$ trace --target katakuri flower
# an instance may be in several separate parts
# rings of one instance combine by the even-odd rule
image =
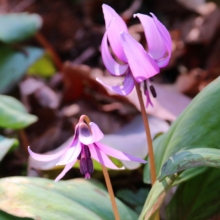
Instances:
[[[113,169],[124,169],[124,167],[119,168],[109,159],[107,155],[121,160],[132,161],[142,163],[146,163],[146,161],[144,160],[109,147],[105,145],[97,142],[102,139],[104,135],[97,125],[93,121],[92,123],[87,116],[83,115],[80,119],[78,124],[76,125],[74,138],[71,144],[57,153],[49,155],[35,154],[29,147],[28,150],[30,154],[35,160],[42,161],[51,161],[60,158],[60,159],[57,165],[65,165],[65,168],[63,170],[55,180],[55,182],[59,181],[73,166],[79,159],[80,166],[80,170],[81,174],[85,176],[85,179],[89,179],[94,170],[93,165],[92,158],[99,162],[101,164],[108,168]]]
[[[121,95],[128,95],[133,90],[135,83],[145,82],[145,92],[147,99],[147,103],[152,105],[148,91],[147,81],[150,83],[149,79],[159,73],[159,68],[164,67],[167,65],[171,56],[172,44],[170,34],[163,24],[157,19],[155,15],[151,13],[152,17],[142,14],[135,14],[134,17],[138,17],[144,28],[144,31],[147,42],[147,52],[140,43],[135,40],[128,32],[127,26],[121,17],[109,5],[104,4],[102,5],[105,20],[106,30],[102,40],[101,51],[103,62],[107,70],[114,76],[125,76],[123,82],[115,86],[111,86],[107,85],[99,79],[96,80],[109,89]],[[121,62],[117,62],[113,57],[109,49],[108,41],[113,53]],[[150,90],[154,90],[151,84],[150,85]],[[155,90],[151,95],[156,96]]]

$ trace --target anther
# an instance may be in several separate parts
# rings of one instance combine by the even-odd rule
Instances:
[[[157,94],[155,89],[153,85],[150,85],[149,87],[152,95],[155,99],[157,96]]]

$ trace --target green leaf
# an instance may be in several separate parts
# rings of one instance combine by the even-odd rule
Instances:
[[[26,127],[29,125],[33,123],[37,120],[37,117],[33,115],[27,113],[26,109],[24,107],[19,101],[12,97],[4,95],[0,95],[0,127],[7,128],[18,129]]]
[[[166,209],[166,215],[165,220],[205,220],[209,219],[215,215],[219,213],[220,201],[219,197],[220,193],[219,181],[220,177],[220,170],[213,168],[209,168],[206,172],[195,177],[186,182],[183,183],[178,186],[177,190],[171,200]]]
[[[23,50],[17,50],[13,49],[10,47],[5,45],[1,45],[0,48],[0,92],[6,92],[10,90],[12,86],[14,86],[22,77],[25,73],[29,66],[31,65],[44,54],[44,50],[40,49],[41,48],[29,47],[25,47],[21,49]]]
[[[13,138],[7,138],[3,136],[0,135],[0,162],[3,158],[12,147],[14,147],[18,146],[18,140]]]
[[[168,159],[168,158],[176,153],[193,148],[199,148],[203,147],[208,148],[213,148],[220,149],[220,125],[219,127],[220,116],[219,112],[220,106],[220,78],[218,78],[211,83],[202,91],[196,96],[190,104],[185,110],[172,125],[167,133],[163,134],[154,141],[154,146],[155,158],[157,173],[159,177],[162,166]],[[194,168],[182,173],[177,180],[179,183],[185,181],[202,172],[204,172],[205,168]],[[144,182],[150,182],[149,164],[146,164],[144,172]]]
[[[42,57],[35,62],[27,71],[28,74],[31,75],[35,75],[45,77],[49,77],[53,75],[56,71],[56,69],[52,60],[52,59],[49,54],[45,53]]]
[[[175,174],[170,177],[166,177],[162,182],[156,181],[150,191],[144,206],[142,211],[139,217],[139,220],[143,220],[148,219],[146,220],[154,219],[158,209],[159,209],[168,191],[172,186],[173,183],[177,177],[177,174]]]
[[[85,219],[96,220],[100,219],[107,220],[112,220],[114,217],[109,196],[107,192],[93,184],[88,180],[80,179],[76,179],[69,181],[61,181],[57,183],[47,179],[39,178],[12,177],[10,178],[4,178],[0,180],[0,193],[1,197],[0,204],[0,209],[12,215],[23,217],[37,218],[47,220],[58,220],[63,219],[67,220],[78,219]],[[118,200],[117,203],[121,218],[128,220],[136,220],[137,216],[135,213]]]
[[[41,28],[42,24],[42,20],[40,16],[36,14],[20,13],[8,13],[10,14],[6,14],[0,15],[0,25],[1,23],[0,30],[0,41],[4,42],[5,43],[12,43],[19,42],[28,38],[32,36]]]
[[[193,149],[185,151],[180,152],[172,156],[167,160],[163,166],[161,171],[161,175],[159,178],[160,181],[167,176],[190,168],[202,166],[215,167],[220,168],[220,151],[219,149],[201,148],[196,148],[198,149]]]

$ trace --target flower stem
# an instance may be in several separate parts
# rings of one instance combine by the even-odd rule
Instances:
[[[114,195],[114,193],[112,187],[111,181],[106,167],[102,165],[102,169],[104,176],[106,184],[108,191],[108,192],[110,196],[111,201],[114,215],[115,219],[116,220],[120,220],[120,216],[118,210],[116,202]]]
[[[156,173],[154,157],[152,142],[150,131],[149,122],[148,124],[148,119],[145,108],[144,104],[143,99],[140,88],[140,85],[136,83],[135,85],[141,109],[142,116],[146,133],[147,140],[148,146],[148,152],[150,163],[150,170],[152,186],[155,183],[156,179]]]

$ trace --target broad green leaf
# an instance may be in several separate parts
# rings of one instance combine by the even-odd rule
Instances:
[[[0,92],[6,92],[10,90],[12,86],[14,86],[22,77],[25,73],[29,66],[31,65],[44,54],[44,50],[40,49],[41,48],[29,47],[25,47],[19,50],[20,49],[14,49],[9,46],[3,45],[1,45],[0,48]]]
[[[104,220],[110,220],[114,219],[110,199],[108,193],[104,190],[98,187],[89,180],[80,179],[76,179],[69,181],[62,181],[55,183],[50,180],[41,178],[19,177],[11,177],[9,178],[4,178],[0,180],[0,193],[1,197],[0,204],[0,209],[12,215],[23,217],[37,218],[47,220],[58,220],[62,219],[69,220],[77,219]],[[117,203],[121,218],[128,220],[136,220],[137,216],[135,213],[118,200]]]
[[[203,147],[208,148],[215,148],[220,149],[220,125],[219,127],[220,117],[219,111],[220,107],[220,77],[211,83],[202,91],[197,95],[185,110],[172,125],[167,133],[164,134],[154,141],[154,146],[155,158],[157,173],[159,177],[162,166],[168,159],[171,156],[178,152],[194,148],[199,148]],[[194,168],[182,173],[177,180],[179,183],[193,177],[193,176],[197,175],[205,170],[204,168]],[[144,176],[144,182],[150,182],[149,166],[148,163],[145,167]]]
[[[205,220],[209,219],[215,215],[219,214],[220,206],[220,201],[219,197],[220,193],[219,181],[220,177],[220,169],[212,168],[208,168],[208,170],[202,174],[199,175],[183,183],[178,186],[177,190],[171,200],[166,209],[166,215],[165,220]]]
[[[0,127],[7,128],[18,129],[26,127],[29,125],[33,123],[37,120],[37,117],[33,115],[27,113],[26,109],[24,107],[19,101],[12,97],[4,95],[0,95]]]
[[[42,25],[42,20],[40,16],[36,14],[20,13],[11,13],[7,14],[4,14],[0,15],[0,41],[4,42],[5,43],[12,43],[19,42],[28,38],[32,36],[39,30]]]
[[[166,161],[161,170],[161,175],[159,178],[160,181],[167,176],[191,168],[195,167],[204,166],[220,168],[220,151],[219,149],[201,148],[196,148],[198,149],[193,149],[185,151],[180,152],[172,156]]]
[[[44,77],[48,77],[52,76],[56,72],[56,68],[55,67],[52,59],[49,54],[45,53],[42,57],[37,60],[27,71],[28,74],[31,75],[35,75]]]
[[[177,174],[175,174],[173,175],[165,178],[162,182],[156,181],[150,191],[144,206],[142,211],[139,217],[139,220],[149,220],[154,219],[158,209],[159,209],[168,191],[172,186],[172,184],[175,180],[177,178]]]
[[[0,162],[3,158],[11,148],[18,145],[18,140],[13,138],[7,138],[3,136],[0,135]]]

